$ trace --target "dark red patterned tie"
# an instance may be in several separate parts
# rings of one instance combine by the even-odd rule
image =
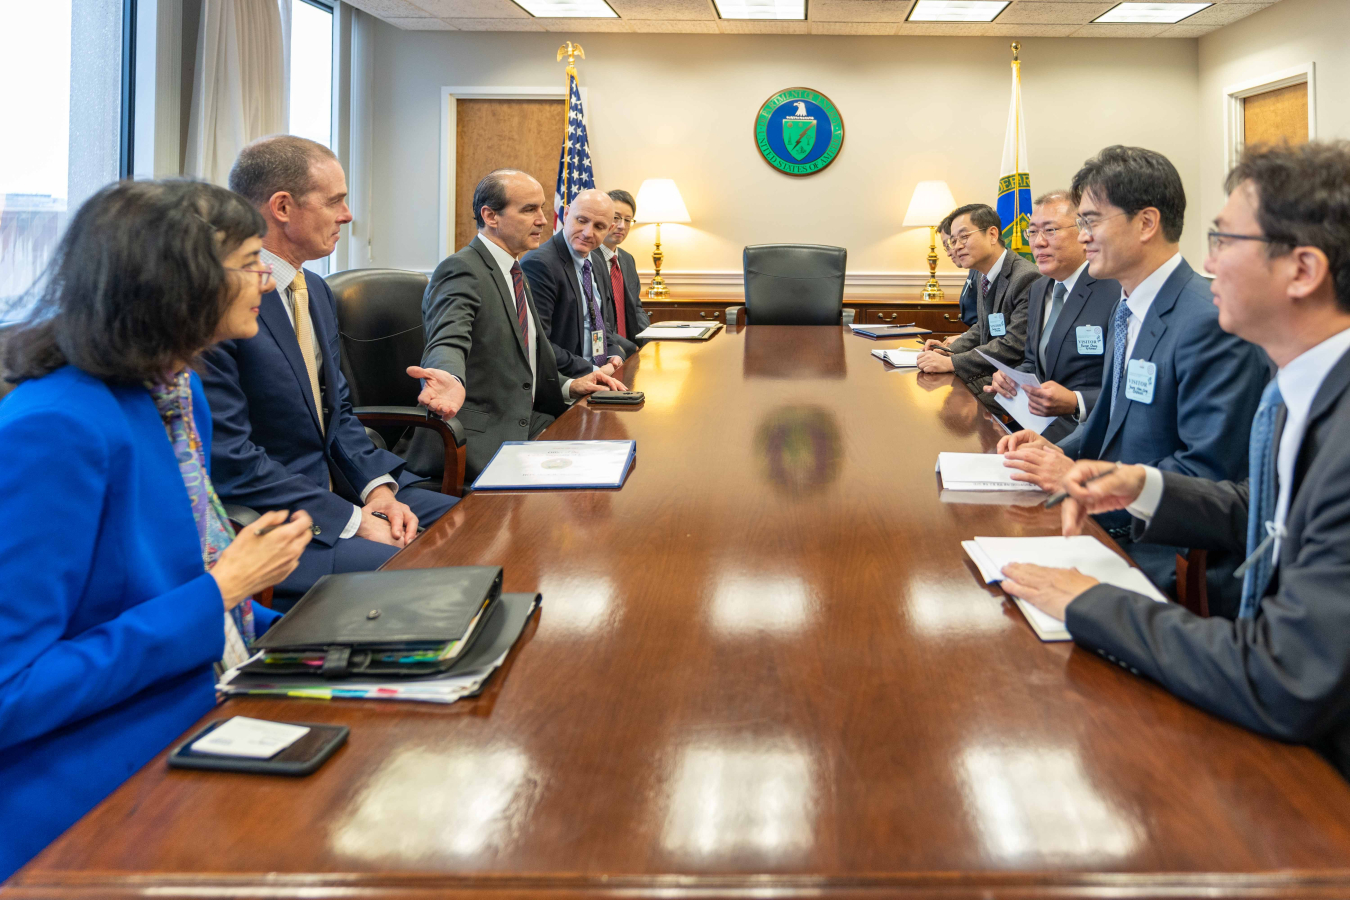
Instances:
[[[528,326],[527,320],[528,314],[528,307],[525,293],[523,272],[518,262],[513,262],[510,272],[512,279],[517,310],[517,320],[521,337],[523,341],[527,358],[530,359],[530,350]]]
[[[611,279],[615,308],[617,334],[624,337],[630,337],[626,331],[625,308],[625,298],[623,278],[616,253],[611,259]]]

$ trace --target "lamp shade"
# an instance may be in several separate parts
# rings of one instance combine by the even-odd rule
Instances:
[[[691,219],[681,195],[673,180],[661,178],[643,180],[636,197],[637,209],[635,217],[636,221],[646,223],[689,223]]]
[[[903,227],[925,227],[938,225],[945,216],[957,207],[946,181],[938,180],[920,181],[916,186],[903,222]]]

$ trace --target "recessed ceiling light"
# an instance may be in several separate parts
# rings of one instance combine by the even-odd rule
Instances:
[[[918,0],[907,19],[912,22],[976,22],[983,23],[993,21],[1009,4],[1010,0]]]
[[[1149,2],[1122,2],[1093,21],[1095,23],[1120,24],[1174,24],[1214,4],[1210,2],[1193,2],[1171,3]]]
[[[617,14],[605,0],[515,0],[518,4],[533,16],[555,18],[618,18]]]
[[[806,18],[805,0],[714,0],[720,19],[796,20],[802,20]]]

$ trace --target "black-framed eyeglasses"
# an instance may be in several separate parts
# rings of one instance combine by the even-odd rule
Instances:
[[[1228,241],[1243,240],[1255,241],[1269,244],[1284,244],[1284,242],[1261,235],[1248,235],[1222,232],[1211,230],[1207,232],[1209,254],[1213,254],[1227,245]]]
[[[273,265],[265,264],[260,264],[258,268],[222,267],[228,271],[237,271],[259,276],[259,285],[260,289],[265,286],[267,282],[272,276],[274,269]]]
[[[1053,240],[1060,231],[1066,231],[1070,228],[1077,230],[1079,226],[1075,224],[1070,226],[1053,226],[1042,229],[1034,227],[1030,227],[1026,229],[1026,235],[1028,242],[1034,241],[1039,237],[1044,237],[1048,240]]]

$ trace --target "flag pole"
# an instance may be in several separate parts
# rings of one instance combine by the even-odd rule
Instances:
[[[1014,217],[1013,250],[1020,254],[1024,245],[1020,223],[1020,177],[1021,173],[1020,150],[1020,128],[1022,116],[1021,106],[1019,42],[1012,42],[1011,46],[1013,57],[1011,62],[1016,90],[1014,157],[1015,161],[1013,177],[1014,181]]]
[[[564,100],[570,114],[570,99],[573,82],[576,78],[575,58],[586,58],[581,45],[568,41],[558,48],[556,61],[561,61],[566,55],[567,63],[565,72],[566,78],[566,91]],[[564,211],[570,203],[571,196],[570,183],[572,174],[570,167],[570,137],[571,133],[570,120],[565,125],[563,157],[563,205]]]

